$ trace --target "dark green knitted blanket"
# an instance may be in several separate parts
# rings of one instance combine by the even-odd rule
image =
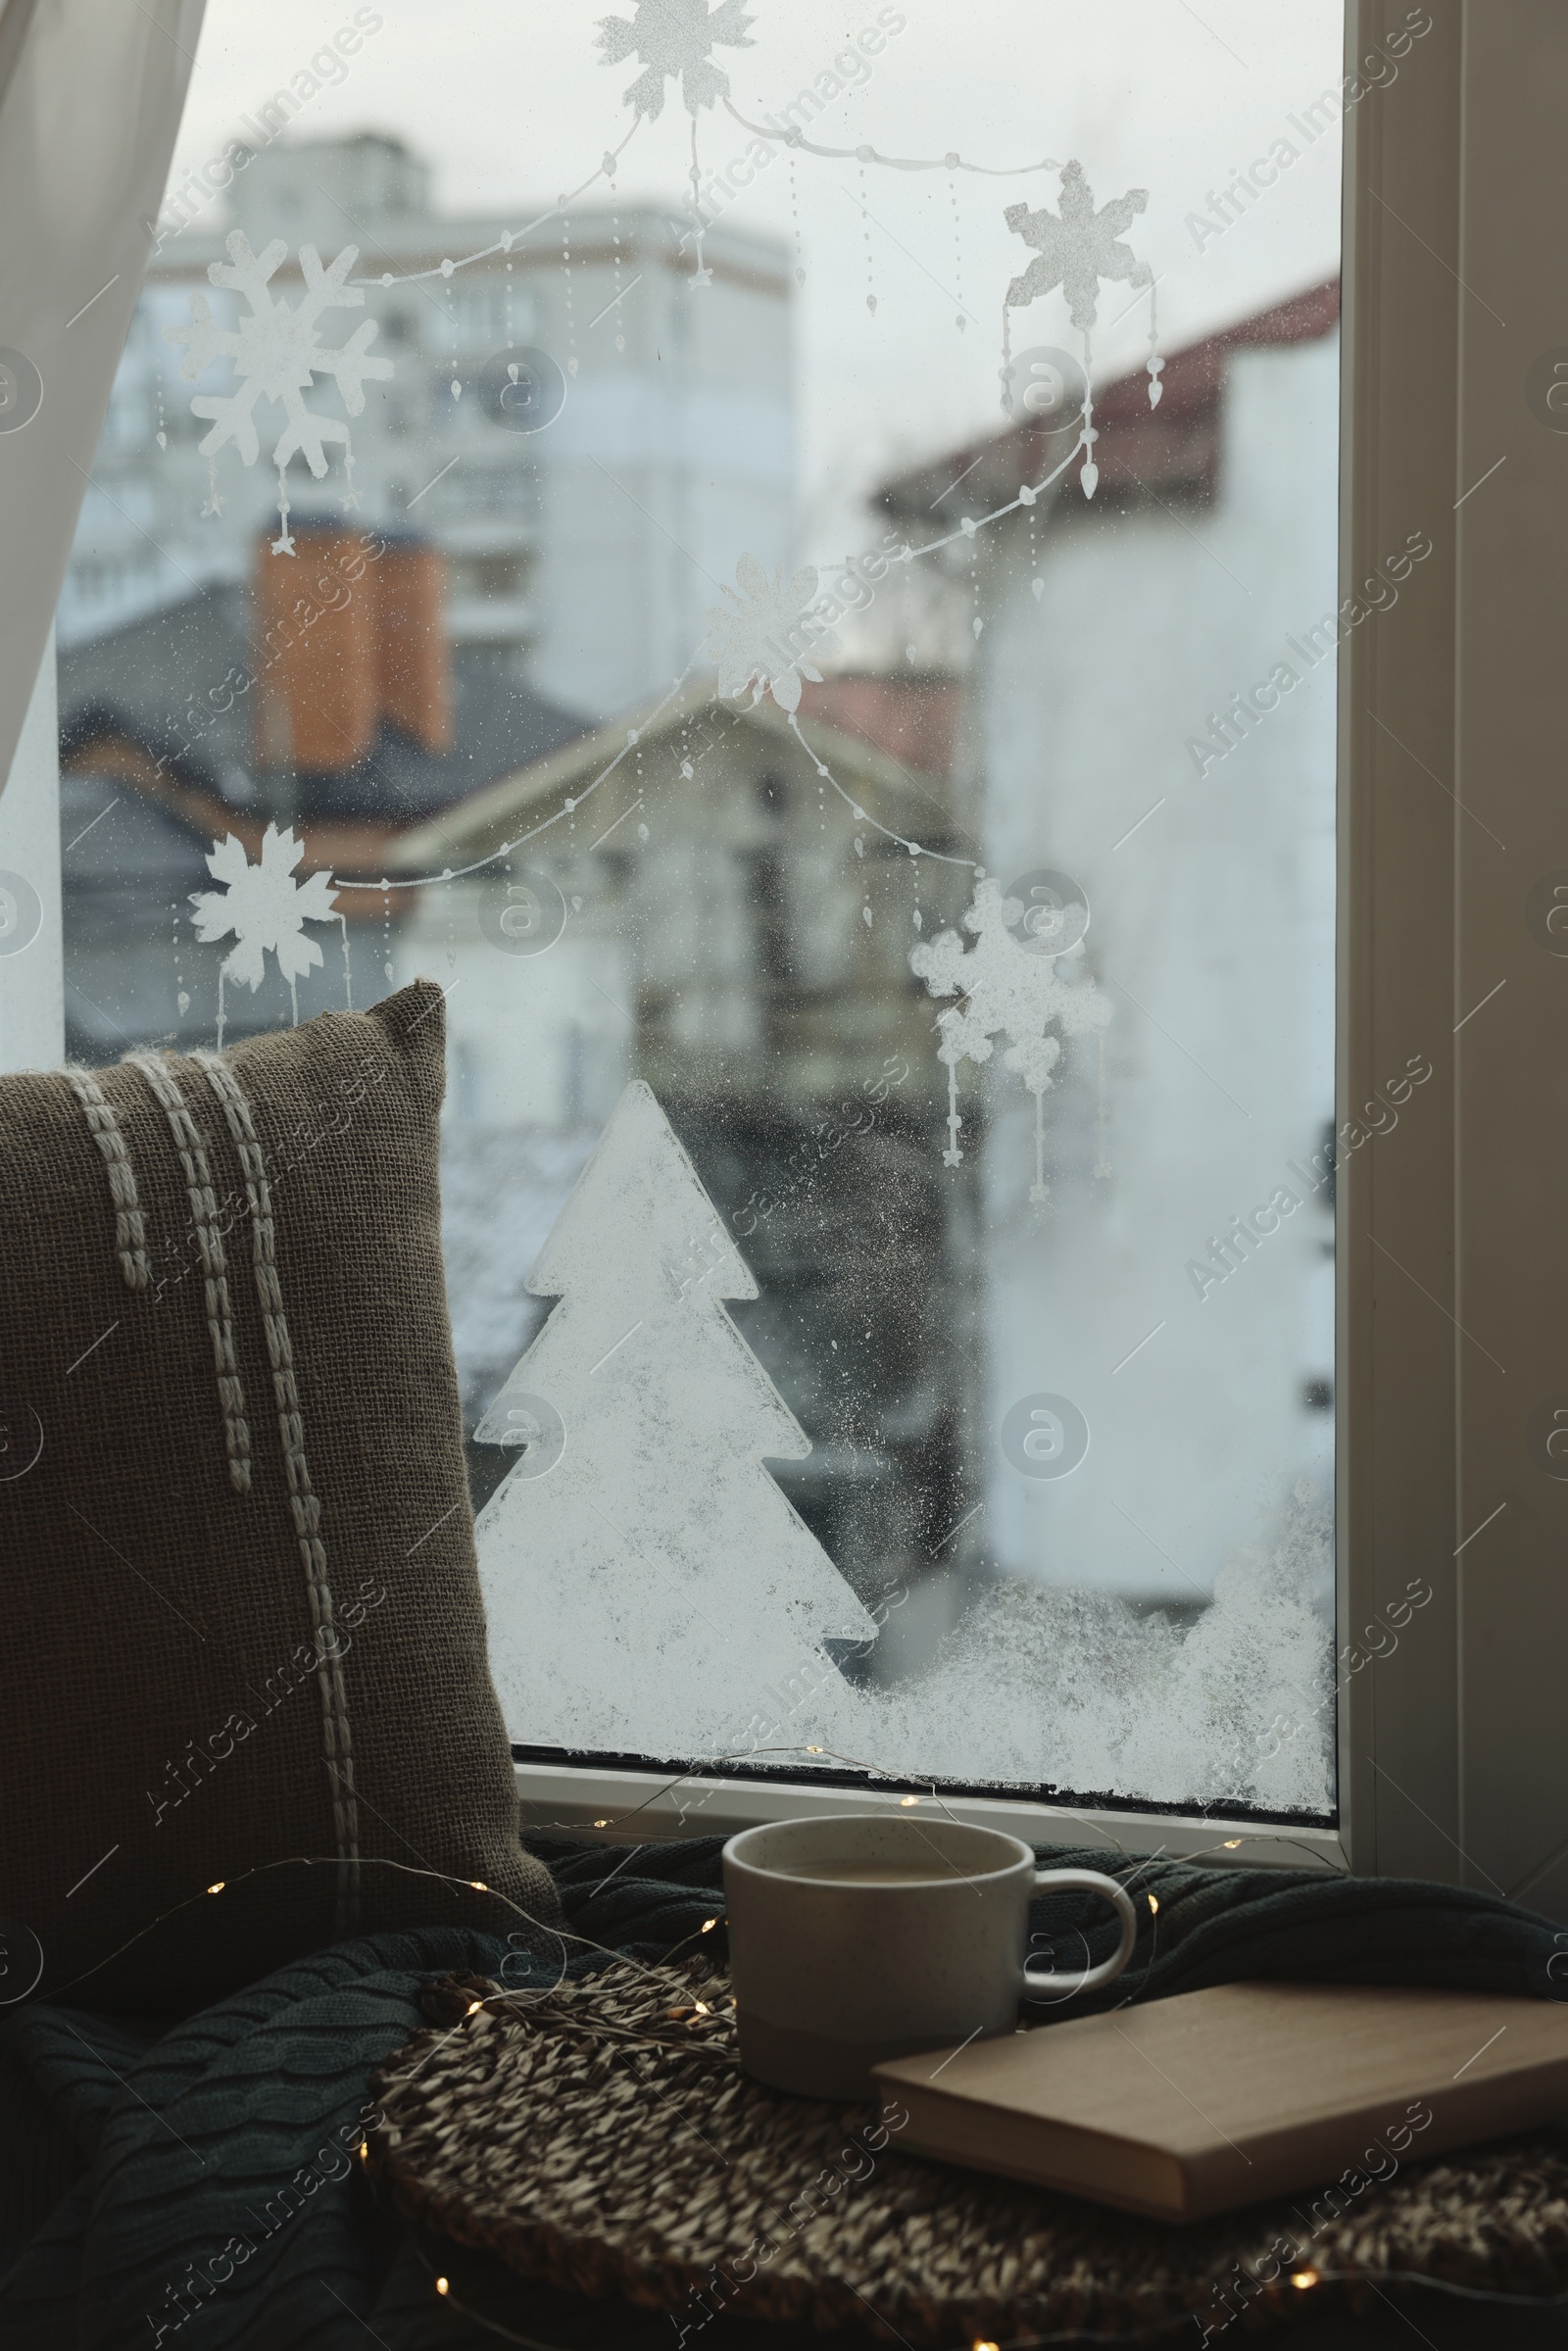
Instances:
[[[414,2351],[505,2339],[466,2328],[435,2304],[399,2223],[377,2203],[354,2155],[372,2071],[422,2024],[418,1988],[455,1968],[542,1986],[561,1970],[479,1934],[432,1928],[335,1945],[173,2027],[140,2027],[60,2007],[28,2007],[0,2026],[0,2340],[6,2351],[120,2351],[130,2344],[206,2351]],[[1144,1925],[1133,1966],[1105,1994],[1053,2010],[1055,2016],[1234,1980],[1264,1977],[1456,1986],[1555,1998],[1568,1990],[1547,1975],[1556,1943],[1552,1925],[1499,1900],[1435,1885],[1107,1857],[1102,1850],[1044,1849],[1042,1864],[1110,1868],[1132,1887]],[[718,1906],[720,1839],[624,1849],[547,1846],[574,1935],[564,1956],[573,1974],[607,1964],[586,1942],[655,1960],[681,1949]],[[1103,1904],[1074,1893],[1036,1904],[1036,1947],[1066,1968],[1102,1954],[1113,1932]],[[518,2284],[512,2327],[563,2340],[553,2322],[529,2327],[530,2289]]]

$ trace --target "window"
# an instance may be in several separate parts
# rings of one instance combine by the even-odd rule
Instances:
[[[359,1000],[421,969],[449,983],[454,1085],[447,1143],[453,1298],[496,1667],[527,1786],[583,1807],[696,1765],[726,1814],[881,1779],[963,1800],[1162,1817],[1191,1845],[1223,1819],[1250,1841],[1452,1873],[1467,1837],[1454,1758],[1457,1669],[1493,1491],[1466,1445],[1460,1499],[1414,1502],[1417,1395],[1458,1443],[1435,1345],[1471,1332],[1442,1237],[1459,1155],[1478,1172],[1495,1149],[1452,1091],[1488,1002],[1475,951],[1444,1029],[1453,925],[1492,884],[1423,710],[1455,639],[1454,566],[1487,533],[1485,403],[1458,432],[1455,351],[1486,311],[1455,312],[1456,203],[1433,177],[1458,139],[1452,32],[1420,8],[1063,12],[1043,124],[1035,19],[1000,8],[977,28],[869,6],[852,25],[812,0],[664,49],[632,0],[602,28],[585,13],[529,91],[533,204],[420,102],[434,71],[418,24],[375,51],[377,131],[294,124],[154,258],[79,530],[59,620],[69,789],[120,791],[65,859],[67,1019],[73,1050],[230,1035],[292,1016],[282,978],[234,992],[181,911],[216,837],[274,808],[351,898],[347,982]],[[331,421],[322,475],[200,449],[188,405],[218,416],[230,354],[181,381],[178,344],[227,227],[286,242],[271,292],[295,304],[332,203],[362,247],[343,274],[376,330],[306,401]],[[238,718],[213,699],[226,668],[257,661],[279,564],[335,577],[355,561],[363,675],[306,644]],[[216,43],[197,64],[186,141],[235,105]],[[1547,1837],[1492,1825],[1496,1868],[1555,1867]],[[1551,1502],[1546,1472],[1529,1499],[1497,1493],[1506,1535]],[[341,1001],[342,963],[325,957],[299,1011]],[[1409,904],[1417,868],[1448,927],[1434,942]],[[120,510],[164,561],[136,578]],[[322,355],[340,354],[358,321],[323,310]],[[1398,437],[1397,414],[1425,400],[1441,430]],[[178,773],[178,818],[146,779]]]

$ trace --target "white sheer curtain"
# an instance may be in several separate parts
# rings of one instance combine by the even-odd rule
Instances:
[[[49,639],[52,617],[116,369],[151,248],[150,224],[159,211],[206,0],[0,0],[0,779],[8,778]],[[18,761],[18,784],[36,762]]]

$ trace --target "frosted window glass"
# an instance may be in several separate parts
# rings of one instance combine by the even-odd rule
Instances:
[[[1422,581],[1430,545],[1414,527],[1343,606],[1338,585],[1340,123],[1424,63],[1419,9],[1348,79],[1341,6],[1000,1],[977,13],[772,0],[567,0],[525,27],[505,12],[355,8],[328,37],[303,4],[211,0],[187,118],[59,610],[68,1020],[76,1056],[227,1041],[432,975],[448,989],[447,1267],[495,1670],[519,1752],[901,1778],[1287,1821],[1334,1818],[1334,1158],[1426,1108],[1420,1038],[1335,1144],[1334,1043],[1336,650]]]

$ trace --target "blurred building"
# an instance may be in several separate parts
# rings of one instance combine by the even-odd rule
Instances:
[[[427,542],[300,528],[296,562],[273,559],[265,536],[252,543],[252,579],[212,585],[111,631],[65,647],[60,656],[62,854],[68,1043],[73,1055],[98,1061],[146,1043],[210,1043],[218,1030],[220,965],[235,940],[202,945],[192,929],[191,895],[217,887],[208,857],[231,836],[254,866],[270,823],[290,831],[304,849],[295,875],[381,876],[400,831],[580,730],[576,719],[532,692],[494,646],[450,641],[445,558]],[[222,1006],[230,1038],[341,1004],[373,1003],[393,982],[393,937],[408,909],[404,896],[340,886],[341,942],[329,927],[311,928],[323,958],[291,995],[270,955],[260,989],[228,987]]]
[[[258,535],[277,519],[278,475],[268,460],[283,412],[259,404],[260,459],[247,470],[231,445],[205,459],[191,397],[232,388],[226,357],[188,382],[165,328],[189,325],[194,293],[227,330],[244,315],[237,294],[209,285],[208,265],[227,261],[222,235],[237,226],[258,255],[275,237],[288,248],[269,291],[292,306],[303,292],[298,250],[313,243],[326,265],[352,243],[366,307],[321,314],[320,345],[338,349],[367,318],[378,325],[371,355],[392,362],[392,379],[366,384],[366,412],[352,422],[353,474],[329,443],[329,476],[318,485],[298,456],[285,472],[294,516],[420,533],[447,559],[453,644],[497,649],[536,694],[599,717],[664,687],[691,660],[703,631],[702,614],[746,549],[771,567],[790,556],[794,463],[788,255],[775,241],[720,222],[704,236],[707,281],[698,286],[687,217],[647,206],[617,210],[612,195],[515,237],[529,216],[447,218],[433,211],[427,167],[396,139],[368,135],[267,145],[234,177],[226,220],[214,207],[156,250],[119,372],[59,611],[60,644],[68,648],[185,600],[194,585],[235,587],[247,578]],[[537,370],[543,404],[530,415],[499,400],[508,364]],[[344,414],[331,378],[318,378],[306,404],[335,417]]]
[[[1056,1391],[1077,1403],[1094,1434],[1089,1468],[1055,1482],[1020,1476],[992,1443],[986,1490],[985,1555],[1001,1571],[1193,1602],[1230,1557],[1276,1533],[1294,1482],[1305,1475],[1325,1510],[1332,1443],[1333,1291],[1331,1192],[1326,1186],[1268,1232],[1211,1260],[1226,1278],[1199,1284],[1187,1269],[1318,1151],[1333,1113],[1339,286],[1327,284],[1170,357],[1154,411],[1144,370],[1097,395],[1099,489],[1086,500],[1076,460],[1053,491],[956,546],[947,560],[979,626],[966,723],[974,798],[964,804],[990,871],[1004,882],[1049,869],[1076,881],[1092,908],[1083,958],[1115,1006],[1107,1034],[1103,1131],[1091,1055],[1069,1053],[1047,1106],[1054,1206],[1045,1217],[1030,1203],[1031,1103],[995,1066],[977,1090],[990,1107],[984,1182],[985,1417],[993,1433],[1016,1398]],[[1070,457],[1080,425],[1076,409],[975,442],[886,487],[882,506],[916,542],[1006,506]]]

